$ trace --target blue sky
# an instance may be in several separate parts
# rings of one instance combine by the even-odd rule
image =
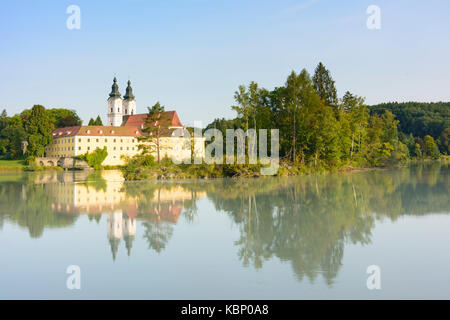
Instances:
[[[415,1],[411,0],[296,0],[269,1],[265,0],[192,0],[66,1],[16,1],[0,2],[0,109],[6,109],[10,115],[39,103],[48,108],[63,107],[75,109],[85,122],[99,114],[105,122],[108,95],[113,77],[117,75],[120,92],[124,94],[127,80],[131,79],[139,113],[159,100],[169,110],[177,110],[183,123],[188,125],[199,119],[205,125],[217,117],[231,118],[236,115],[231,109],[234,92],[240,84],[247,84],[252,80],[269,89],[283,84],[290,71],[305,68],[312,74],[318,62],[322,60],[336,81],[339,97],[347,90],[364,97],[369,104],[392,101],[450,101],[450,0]],[[381,30],[368,30],[366,8],[373,3],[381,8]],[[74,4],[81,8],[81,30],[66,29],[67,7]]]

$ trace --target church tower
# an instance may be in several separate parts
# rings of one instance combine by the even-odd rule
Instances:
[[[118,90],[117,80],[115,76],[114,78],[111,93],[109,94],[108,103],[108,125],[111,126],[121,126],[123,118],[123,101]]]
[[[126,89],[126,94],[124,95],[123,106],[123,115],[132,115],[136,114],[136,103],[135,98],[132,91],[131,84],[130,80],[128,80],[128,85]]]

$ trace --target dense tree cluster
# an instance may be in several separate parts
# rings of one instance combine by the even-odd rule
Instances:
[[[425,103],[413,102],[402,103],[390,102],[369,107],[371,114],[380,114],[388,110],[392,112],[400,122],[399,123],[400,139],[404,142],[409,141],[409,135],[412,135],[415,142],[410,144],[410,151],[414,149],[416,142],[421,147],[421,151],[424,155],[435,156],[437,150],[431,151],[425,147],[425,139],[428,135],[428,143],[432,143],[430,137],[434,140],[441,153],[446,154],[450,154],[449,138],[450,134],[450,102]]]
[[[91,126],[97,126],[95,125],[101,126],[103,125],[102,121],[99,115],[98,115],[96,119],[94,120],[92,117],[89,121],[88,125]]]
[[[51,132],[54,128],[82,125],[81,120],[75,111],[62,108],[45,109],[42,105],[35,105],[30,109],[25,109],[22,113],[9,117],[4,109],[0,116],[0,158],[9,159],[19,159],[25,156],[22,150],[22,141],[28,142],[26,155],[33,156],[43,156],[45,148],[52,141]]]
[[[433,146],[434,140],[408,142],[407,139],[399,138],[398,127],[400,119],[388,108],[371,114],[362,97],[357,96],[347,91],[341,99],[338,98],[334,80],[323,64],[319,63],[312,78],[304,68],[299,74],[293,70],[286,80],[285,85],[271,90],[260,88],[256,82],[252,82],[247,86],[240,85],[235,94],[236,105],[231,107],[239,114],[237,118],[232,120],[216,119],[207,127],[221,130],[241,128],[245,130],[251,128],[279,129],[281,157],[296,165],[331,167],[345,165],[366,165],[373,166],[404,161],[412,156],[423,157],[421,156],[439,157],[439,150]],[[449,134],[448,130],[445,134],[447,146]],[[421,151],[416,150],[416,142]]]

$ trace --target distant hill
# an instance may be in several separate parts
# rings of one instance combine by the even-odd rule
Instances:
[[[368,106],[372,115],[375,113],[381,114],[386,110],[390,110],[396,117],[396,119],[400,121],[399,126],[399,131],[407,135],[411,133],[416,137],[423,137],[426,135],[430,135],[437,139],[445,129],[450,128],[450,102],[437,102],[433,103],[411,102],[405,102],[401,103],[395,102],[391,102],[370,106]]]

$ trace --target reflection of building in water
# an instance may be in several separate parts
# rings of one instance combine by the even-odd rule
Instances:
[[[128,255],[130,255],[133,240],[136,233],[136,219],[128,216],[121,211],[123,210],[117,210],[113,212],[108,214],[107,225],[107,234],[111,247],[113,258],[115,260],[117,253],[119,244],[121,239],[124,239],[127,250]]]
[[[111,247],[113,259],[115,259],[122,238],[124,241],[129,256],[136,232],[136,220],[156,222],[164,222],[177,223],[187,201],[195,200],[206,196],[206,192],[199,192],[193,193],[180,185],[168,184],[155,185],[154,189],[146,195],[146,191],[139,190],[131,196],[124,187],[124,179],[119,171],[103,171],[95,177],[76,178],[72,175],[53,175],[39,180],[45,184],[45,189],[52,199],[51,206],[52,210],[62,214],[77,215],[85,214],[94,215],[108,213],[107,226],[107,234]]]

